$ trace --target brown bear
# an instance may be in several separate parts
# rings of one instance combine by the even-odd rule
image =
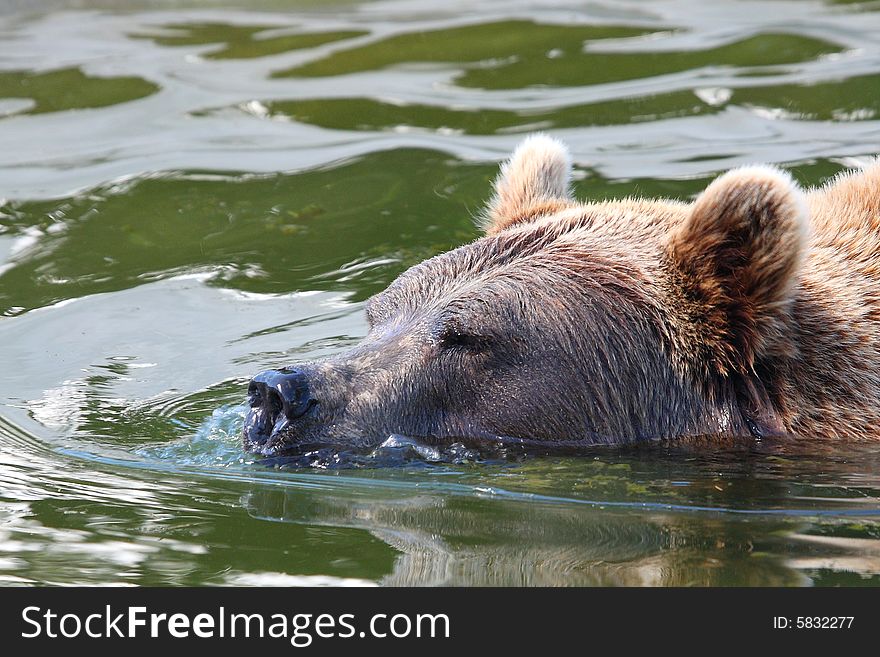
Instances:
[[[371,446],[396,433],[440,443],[464,438],[541,445],[616,444],[699,436],[730,437],[792,436],[820,440],[877,440],[880,426],[880,163],[839,177],[820,189],[803,193],[786,173],[768,166],[737,168],[717,178],[692,202],[636,199],[579,204],[570,193],[571,161],[565,146],[548,136],[527,137],[502,168],[484,218],[485,237],[414,266],[365,304],[370,330],[361,344],[339,356],[259,374],[250,384],[244,436],[247,449],[266,454],[323,445]]]

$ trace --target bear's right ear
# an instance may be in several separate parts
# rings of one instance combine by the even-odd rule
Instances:
[[[484,218],[479,222],[487,235],[493,235],[515,224],[527,222],[563,209],[571,204],[570,182],[572,165],[570,155],[566,146],[554,138],[541,134],[535,134],[522,141],[508,161],[503,164],[494,185],[494,194],[487,207]]]
[[[806,246],[809,217],[804,195],[787,174],[772,167],[756,166],[732,170],[713,181],[692,205],[689,216],[670,234],[666,252],[674,313],[680,320],[679,332],[687,343],[685,350],[699,359],[705,369],[724,375],[734,373],[749,374],[758,358],[790,351],[792,343],[787,321],[798,271]]]

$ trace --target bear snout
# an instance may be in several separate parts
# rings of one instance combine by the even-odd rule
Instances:
[[[252,450],[264,453],[273,453],[290,440],[295,422],[309,413],[318,403],[311,393],[307,374],[299,369],[291,368],[279,370],[268,370],[260,373],[251,380],[248,387],[248,403],[250,407],[245,419],[244,434],[247,447]]]

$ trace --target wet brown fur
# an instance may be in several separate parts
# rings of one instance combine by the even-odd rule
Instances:
[[[413,266],[366,304],[370,330],[359,345],[322,359],[292,366],[299,396],[309,395],[309,410],[275,431],[278,409],[261,396],[246,420],[245,443],[264,454],[333,443],[369,449],[395,433],[434,442],[520,440],[547,448],[708,438],[717,444],[743,437],[787,437],[794,440],[880,441],[880,163],[842,176],[806,194],[783,171],[762,166],[733,169],[710,184],[692,203],[639,199],[578,203],[570,193],[571,162],[565,146],[546,136],[526,139],[502,168],[483,222],[486,236]]]
[[[607,285],[625,289],[657,332],[658,344],[677,373],[705,397],[724,433],[741,433],[746,426],[754,431],[833,440],[880,440],[880,162],[841,176],[805,194],[783,173],[766,166],[732,170],[712,183],[693,203],[637,199],[578,204],[568,193],[569,158],[563,146],[546,137],[534,137],[524,142],[501,171],[484,223],[487,235],[555,248],[584,281],[602,273]],[[619,280],[607,279],[608,265],[598,267],[595,256],[603,252],[619,259],[611,270]],[[623,396],[644,388],[641,381],[623,381],[610,386]],[[634,318],[621,313],[616,340],[627,340]],[[709,431],[713,423],[694,408],[694,422]],[[744,419],[720,417],[736,404]],[[645,345],[631,344],[634,359]]]

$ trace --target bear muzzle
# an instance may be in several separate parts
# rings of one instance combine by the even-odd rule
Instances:
[[[288,446],[296,432],[296,423],[309,414],[318,405],[318,401],[312,397],[307,376],[301,369],[283,369],[262,371],[250,381],[248,388],[248,401],[250,408],[246,416],[243,432],[246,448],[251,451],[264,454],[273,454]]]

